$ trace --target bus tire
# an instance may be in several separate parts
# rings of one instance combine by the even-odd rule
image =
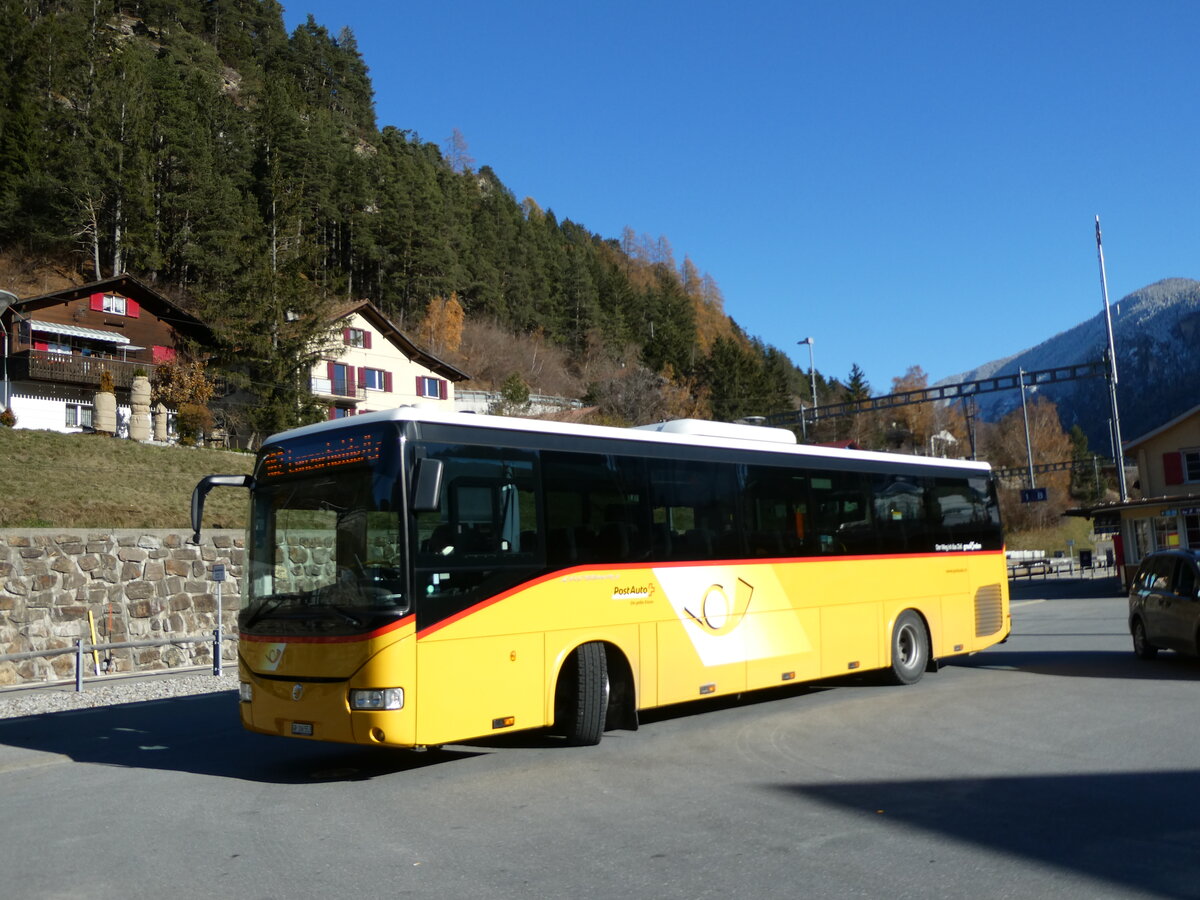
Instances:
[[[565,667],[558,688],[560,700],[559,726],[563,731],[569,746],[585,746],[598,744],[604,731],[610,691],[605,647],[599,642],[591,642],[578,647]]]
[[[920,615],[913,610],[904,610],[896,620],[891,640],[891,666],[888,674],[892,683],[900,685],[914,684],[921,679],[929,660],[929,635],[924,622]]]

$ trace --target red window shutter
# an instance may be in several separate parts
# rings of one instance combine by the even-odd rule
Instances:
[[[351,366],[346,366],[346,377],[345,392],[346,396],[351,396],[355,395],[356,379],[355,367]]]
[[[366,367],[362,367],[358,370],[357,385],[360,388],[365,389],[366,385]]]
[[[345,345],[349,346],[351,342],[350,331],[352,330],[348,327],[343,329],[343,340]]]
[[[335,363],[332,361],[327,361],[327,376],[331,382],[335,379]]]
[[[417,396],[419,397],[423,396],[423,389],[424,385],[423,382],[424,380],[422,376],[416,376],[416,382],[415,391]]]
[[[384,372],[384,390],[389,393],[393,391],[392,372]]]
[[[363,335],[364,345],[364,349],[372,349],[372,337],[371,332],[364,330]]]
[[[1168,485],[1178,485],[1184,483],[1183,461],[1181,453],[1177,452],[1163,454],[1163,464],[1165,483]]]
[[[126,317],[139,318],[140,316],[140,305],[135,301],[131,299],[126,299]]]
[[[89,305],[91,311],[103,311],[103,303],[104,295],[101,293],[91,294]]]
[[[327,416],[328,420],[334,420],[336,417],[335,407],[331,405],[328,409]]]
[[[445,380],[438,380],[439,398],[443,400],[447,399],[448,395],[448,382]]]

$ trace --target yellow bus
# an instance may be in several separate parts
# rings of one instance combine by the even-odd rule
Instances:
[[[524,729],[552,729],[574,745],[595,744],[609,728],[637,728],[639,710],[874,669],[898,684],[914,683],[946,657],[978,651],[1007,638],[1010,619],[1003,541],[993,481],[986,464],[797,445],[790,430],[687,420],[627,429],[403,408],[298,428],[267,439],[251,476],[208,475],[193,494],[192,521],[198,537],[205,495],[216,485],[249,487],[251,511],[239,617],[240,708],[243,725],[252,731],[315,740],[423,748]]]

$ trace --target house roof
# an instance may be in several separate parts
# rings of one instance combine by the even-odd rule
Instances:
[[[41,308],[90,296],[97,293],[116,293],[136,301],[154,315],[178,330],[208,342],[212,340],[212,330],[202,321],[180,307],[157,291],[127,273],[114,277],[31,297],[21,298],[11,304],[11,308],[25,317]]]
[[[385,316],[383,312],[369,300],[351,302],[337,309],[331,317],[331,321],[337,322],[356,314],[360,315],[377,328],[381,334],[411,359],[419,362],[430,370],[456,383],[471,378],[468,374],[419,347]]]
[[[1063,512],[1064,516],[1091,518],[1103,513],[1119,513],[1124,510],[1163,506],[1192,508],[1200,506],[1200,494],[1190,494],[1164,495],[1154,497],[1133,499],[1124,501],[1112,500],[1068,509]]]

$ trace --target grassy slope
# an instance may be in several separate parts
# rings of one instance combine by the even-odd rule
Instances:
[[[0,427],[0,466],[4,467],[0,487],[0,527],[103,528],[187,528],[191,493],[198,480],[205,474],[222,473],[242,474],[251,472],[253,457],[247,454],[177,447],[160,447],[93,435],[71,435]],[[204,527],[244,527],[247,497],[243,490],[216,489],[207,496]]]

